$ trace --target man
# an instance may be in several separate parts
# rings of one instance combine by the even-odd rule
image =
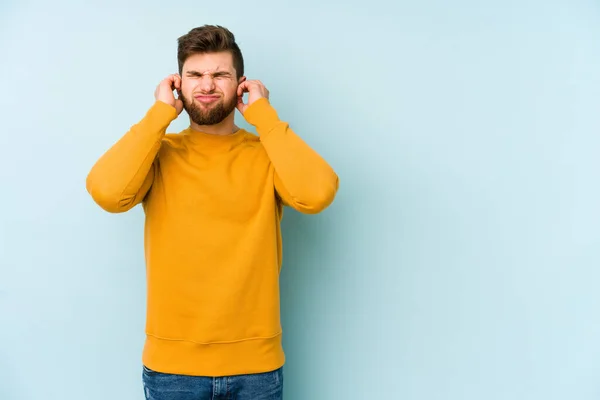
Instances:
[[[155,400],[250,399],[282,399],[284,357],[280,319],[279,283],[282,255],[280,223],[284,205],[307,214],[316,214],[331,204],[338,189],[338,177],[330,166],[279,118],[269,101],[269,92],[259,80],[246,80],[242,54],[232,33],[224,27],[207,25],[192,30],[178,39],[179,74],[168,75],[156,88],[154,103],[143,118],[136,124],[95,163],[87,178],[86,187],[95,202],[110,213],[125,212],[141,202],[145,215],[145,250],[147,285],[146,339],[143,352],[143,380],[146,398]],[[190,117],[190,127],[178,133],[166,134],[167,128],[184,108]],[[256,135],[234,126],[235,108],[258,131]]]

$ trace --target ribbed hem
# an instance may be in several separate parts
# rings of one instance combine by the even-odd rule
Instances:
[[[147,335],[142,357],[143,365],[155,371],[165,373],[198,376],[210,376],[214,377],[266,372],[274,370],[284,365],[285,359],[280,335],[265,339],[252,339],[230,343],[200,344],[188,341],[159,339],[151,335]]]

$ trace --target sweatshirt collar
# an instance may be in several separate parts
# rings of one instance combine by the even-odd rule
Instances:
[[[244,141],[247,132],[241,128],[231,134],[225,135],[218,135],[194,130],[190,126],[181,132],[184,137],[184,140],[190,143],[195,147],[198,147],[208,151],[218,151],[229,150],[235,147]]]

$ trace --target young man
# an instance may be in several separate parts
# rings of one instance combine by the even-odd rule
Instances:
[[[178,39],[179,74],[168,75],[156,88],[154,103],[143,118],[135,125],[96,162],[87,178],[86,187],[95,202],[106,211],[114,213],[125,212],[141,202],[145,213],[145,251],[147,282],[146,340],[143,352],[143,380],[146,397],[153,400],[250,399],[282,399],[284,357],[280,320],[279,283],[282,255],[280,223],[284,204],[306,214],[318,213],[331,204],[338,189],[338,176],[328,164],[280,119],[268,99],[270,93],[259,80],[246,80],[242,55],[233,34],[223,27],[206,25],[192,30]],[[166,134],[167,128],[184,108],[190,117],[190,127],[178,133]],[[234,125],[234,116],[236,108],[257,131],[256,136]]]

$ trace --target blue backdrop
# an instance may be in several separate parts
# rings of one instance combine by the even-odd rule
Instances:
[[[248,78],[263,80],[280,115],[334,166],[340,177],[339,197],[325,213],[310,217],[286,210],[282,294],[284,344],[287,356],[285,398],[289,400],[372,399],[433,400],[588,400],[600,398],[600,31],[600,2],[589,0],[454,1],[282,2],[115,1],[91,2],[4,1],[0,7],[0,357],[0,400],[67,400],[142,399],[140,356],[144,339],[145,285],[143,250],[143,214],[140,207],[120,216],[102,212],[85,192],[85,177],[96,159],[142,117],[153,101],[154,88],[165,75],[176,71],[176,38],[199,24],[218,23],[234,31],[245,55]],[[169,129],[181,130],[189,123],[184,113]]]

